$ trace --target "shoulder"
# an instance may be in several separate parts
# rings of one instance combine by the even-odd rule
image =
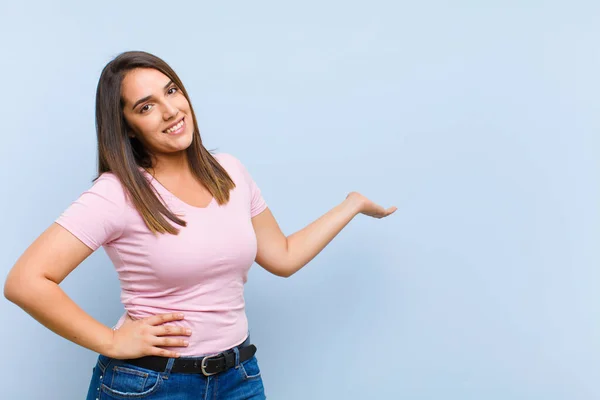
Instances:
[[[243,163],[236,157],[228,153],[219,153],[214,155],[214,156],[218,161],[226,170],[229,174],[232,179],[236,182],[243,182],[247,185],[253,185],[253,180],[249,172]]]
[[[126,225],[125,211],[127,210],[123,188],[118,177],[111,173],[104,173],[95,179],[91,187],[86,190],[74,201],[70,204],[55,221],[74,235],[93,250],[115,239],[121,235]]]
[[[213,157],[223,166],[235,165],[236,166],[240,164],[241,164],[239,160],[236,157],[229,153],[215,153],[217,154],[213,154]]]
[[[104,172],[95,179],[92,187],[98,189],[108,191],[123,192],[123,187],[120,180],[114,173],[110,172]]]
[[[103,186],[116,188],[121,186],[121,184],[120,180],[114,173],[110,172],[105,172],[98,176],[98,177],[94,182],[95,185],[98,184]]]
[[[125,190],[119,178],[112,172],[103,173],[95,179],[91,188],[86,192],[94,194],[114,203],[121,204],[125,203]]]
[[[243,174],[245,171],[244,165],[242,163],[238,158],[233,155],[229,153],[218,153],[213,155],[213,156],[226,171],[231,174],[239,174],[239,173]]]

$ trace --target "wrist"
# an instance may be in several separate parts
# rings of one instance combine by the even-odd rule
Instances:
[[[342,204],[343,204],[353,213],[353,217],[361,213],[362,211],[363,204],[361,199],[357,196],[354,196],[351,192],[346,198]]]
[[[114,342],[114,336],[115,330],[105,327],[102,332],[100,341],[99,346],[96,350],[98,353],[108,357],[116,358]]]

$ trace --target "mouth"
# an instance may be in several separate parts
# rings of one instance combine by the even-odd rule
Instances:
[[[177,122],[173,124],[163,131],[163,133],[173,135],[175,135],[183,132],[186,126],[185,120],[184,116],[182,119]]]

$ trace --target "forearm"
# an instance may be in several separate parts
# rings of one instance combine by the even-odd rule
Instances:
[[[12,290],[14,295],[7,294],[7,298],[22,308],[34,318],[53,332],[79,345],[101,354],[110,355],[113,330],[93,318],[79,307],[75,302],[68,297],[58,284],[46,278],[25,279],[30,283],[20,285]]]
[[[341,231],[359,212],[360,205],[350,199],[347,199],[301,230],[287,237],[287,267],[286,275],[289,276],[296,272],[308,263],[328,245]]]

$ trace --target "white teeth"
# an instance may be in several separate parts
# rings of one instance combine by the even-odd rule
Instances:
[[[176,131],[182,127],[184,122],[183,119],[182,121],[173,127],[165,131],[167,133],[171,133]]]

